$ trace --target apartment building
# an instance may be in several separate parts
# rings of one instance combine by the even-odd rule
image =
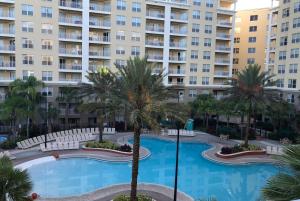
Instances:
[[[213,91],[216,96],[222,95],[225,80],[232,75],[233,46],[235,17],[235,0],[38,0],[0,0],[0,86],[5,86],[17,78],[25,79],[32,74],[47,84],[46,90],[51,101],[59,91],[59,86],[75,85],[79,82],[87,82],[86,75],[103,65],[115,70],[115,63],[122,67],[126,64],[126,60],[130,57],[147,55],[149,61],[155,65],[154,73],[163,70],[167,74],[164,85],[177,86],[179,94],[186,99],[195,97],[204,90]],[[2,95],[5,87],[2,88]]]
[[[269,23],[268,42],[266,60],[266,70],[268,70],[272,73],[276,75],[277,83],[277,88],[281,91],[281,95],[290,103],[295,103],[295,105],[299,107],[300,103],[299,99],[300,85],[300,58],[299,54],[300,48],[300,0],[285,0],[275,1],[274,2],[278,2],[279,6],[271,8]]]
[[[270,8],[260,8],[262,9],[241,10],[237,11],[236,18],[235,35],[234,42],[234,47],[233,54],[234,52],[233,67],[233,74],[244,69],[245,66],[256,63],[262,67],[262,70],[265,70],[265,64],[267,44],[267,38],[269,18]]]

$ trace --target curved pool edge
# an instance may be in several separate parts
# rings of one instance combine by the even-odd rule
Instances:
[[[131,185],[126,183],[127,184],[117,184],[102,188],[95,191],[78,196],[74,196],[58,198],[40,198],[36,200],[38,201],[106,201],[111,199],[116,196],[127,192],[130,191]],[[149,195],[155,199],[155,196],[159,196],[161,198],[165,201],[173,200],[173,194],[174,192],[172,188],[162,185],[150,183],[138,183],[138,191],[145,192]],[[194,201],[194,199],[190,196],[183,192],[179,191],[177,193],[177,199],[181,201]]]

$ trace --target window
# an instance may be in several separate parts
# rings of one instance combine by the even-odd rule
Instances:
[[[233,60],[233,64],[239,64],[239,59],[238,58],[234,58]]]
[[[125,32],[123,31],[117,31],[116,35],[116,39],[119,40],[125,40]]]
[[[203,64],[202,72],[206,72],[206,73],[210,72],[210,64]]]
[[[189,97],[191,97],[192,98],[197,97],[197,90],[193,89],[190,89],[189,92]]]
[[[289,8],[286,8],[282,10],[282,18],[285,18],[290,16],[289,10],[290,12]]]
[[[33,57],[33,55],[29,55],[25,54],[23,55],[22,56],[22,63],[25,65],[30,65],[34,64]]]
[[[23,70],[22,73],[23,80],[27,80],[29,78],[27,77],[34,76],[34,72],[26,70]]]
[[[249,37],[248,40],[249,43],[256,43],[256,37]]]
[[[52,34],[53,32],[53,25],[51,24],[42,24],[42,26],[41,33],[46,34]]]
[[[47,18],[52,18],[52,8],[50,7],[41,7],[41,16]]]
[[[53,80],[52,73],[51,71],[42,71],[42,81],[52,81]]]
[[[33,16],[33,6],[31,5],[26,4],[22,4],[22,15],[31,16]]]
[[[123,47],[118,47],[116,50],[116,54],[120,55],[124,55],[125,53],[125,51]]]
[[[192,40],[191,45],[196,46],[200,45],[199,44],[199,37],[192,37]]]
[[[288,82],[288,88],[296,88],[296,79],[289,79]]]
[[[51,97],[53,96],[53,88],[51,87],[46,87],[41,90],[41,94],[44,96]]]
[[[298,0],[298,1],[294,3],[294,13],[296,13],[300,12],[300,1]]]
[[[291,58],[299,58],[299,48],[293,48],[295,49],[291,49],[290,59]]]
[[[204,41],[204,46],[207,47],[211,47],[211,43],[212,43],[210,38],[205,38]]]
[[[190,76],[189,79],[189,84],[192,85],[196,85],[197,83],[197,76]]]
[[[248,48],[248,53],[256,53],[256,48]]]
[[[202,77],[202,85],[209,85],[209,77]]]
[[[192,50],[191,53],[191,59],[198,59],[198,51],[194,50]]]
[[[206,12],[205,15],[205,20],[210,21],[214,20],[213,19],[213,13],[211,12]]]
[[[117,10],[126,10],[126,1],[122,0],[117,0]]]
[[[121,15],[117,15],[117,25],[125,25],[126,17]]]
[[[132,46],[134,47],[131,47],[131,55],[134,56],[140,56],[140,47],[136,46]]]
[[[214,0],[206,0],[206,7],[211,8],[214,6],[213,1]]]
[[[33,48],[33,44],[32,40],[31,40],[27,38],[22,38],[22,47],[24,48],[28,48],[32,49]]]
[[[249,32],[256,32],[257,30],[257,26],[250,26],[249,28]]]
[[[137,17],[133,17],[132,20],[132,26],[135,27],[140,27],[141,25],[141,18]]]
[[[131,40],[134,41],[140,41],[141,35],[140,33],[132,32]]]
[[[53,41],[51,40],[42,40],[42,49],[45,50],[52,50],[53,46]]]
[[[210,51],[204,51],[203,54],[203,59],[208,60],[210,60],[211,55],[210,57],[211,54]]]
[[[297,73],[298,65],[299,64],[290,64],[289,69],[289,73],[294,74],[292,73]]]
[[[126,60],[122,60],[118,59],[116,61],[116,66],[119,68],[124,68],[125,67],[127,63]]]
[[[294,103],[295,101],[295,99],[294,94],[288,94],[287,97],[287,102],[290,103]]]
[[[239,54],[239,48],[234,48],[233,51],[233,53],[238,54]]]
[[[200,19],[200,11],[198,10],[193,10],[192,15],[193,19]]]
[[[292,43],[300,43],[300,33],[296,33],[292,35]]]
[[[283,0],[283,2],[284,4],[289,3],[290,3],[290,0]]]
[[[279,60],[286,60],[286,51],[280,51],[279,54]]]
[[[250,17],[250,21],[257,21],[258,19],[258,15],[251,15]]]
[[[190,72],[197,72],[197,64],[191,63],[190,66]]]
[[[132,5],[132,11],[135,12],[141,12],[141,3],[137,2],[133,2]]]
[[[25,32],[33,32],[33,22],[24,22],[23,20],[22,25],[22,31]]]
[[[278,79],[276,83],[276,86],[279,88],[284,88],[284,79]]]
[[[286,46],[288,43],[288,38],[286,35],[285,37],[281,37],[280,40],[280,46]]]
[[[288,32],[289,28],[289,22],[284,22],[286,23],[282,23],[281,26],[281,32]]]
[[[51,56],[42,56],[42,65],[45,66],[51,66],[53,63],[53,57]]]
[[[300,17],[298,18],[294,18],[293,21],[293,28],[297,28],[300,27]]]
[[[238,37],[234,38],[234,43],[240,43],[240,39],[241,38]]]
[[[285,65],[278,65],[278,74],[285,74]]]
[[[255,64],[255,58],[248,58],[247,60],[247,64]]]
[[[193,0],[193,5],[197,6],[201,6],[201,0]]]
[[[198,33],[199,31],[200,33],[200,24],[194,24],[193,22],[192,27],[192,32]]]
[[[205,25],[205,33],[207,34],[211,34],[212,32],[212,26],[210,25]]]

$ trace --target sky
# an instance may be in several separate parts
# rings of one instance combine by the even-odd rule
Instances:
[[[271,3],[271,0],[238,0],[237,5],[237,10],[251,9],[260,8],[270,7]]]

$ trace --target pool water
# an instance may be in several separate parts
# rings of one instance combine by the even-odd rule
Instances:
[[[7,139],[8,138],[4,136],[0,136],[0,143],[6,141]]]
[[[218,201],[256,201],[260,196],[260,190],[265,184],[267,179],[281,170],[277,167],[269,164],[237,165],[226,165],[215,163],[205,159],[201,156],[201,152],[210,148],[208,144],[184,143],[180,143],[179,175],[178,188],[195,199],[211,197],[212,196],[218,199]],[[71,159],[64,159],[33,166],[28,170],[34,184],[34,191],[45,197],[63,197],[75,195],[81,195],[105,187],[115,184],[126,183],[130,183],[131,173],[131,163],[119,163],[107,162],[84,158],[73,158]],[[173,142],[149,138],[142,138],[141,145],[151,150],[151,156],[145,159],[140,162],[139,182],[154,183],[173,187],[174,183],[175,152],[176,144]]]

